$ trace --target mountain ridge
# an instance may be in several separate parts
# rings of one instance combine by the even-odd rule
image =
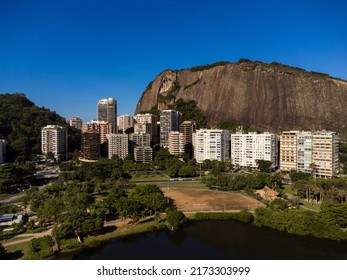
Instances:
[[[148,111],[155,107],[162,110],[167,108],[180,98],[185,101],[194,100],[207,119],[209,125],[216,127],[222,122],[231,122],[240,123],[257,128],[274,132],[291,129],[308,130],[333,130],[339,132],[343,139],[347,138],[346,128],[347,118],[347,113],[345,109],[347,104],[347,81],[338,78],[334,78],[327,74],[312,71],[308,72],[303,69],[274,62],[270,64],[241,58],[237,63],[223,61],[207,65],[178,70],[166,70],[158,74],[153,81],[148,84],[138,102],[135,113]]]

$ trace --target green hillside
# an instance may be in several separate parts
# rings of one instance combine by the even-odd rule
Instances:
[[[9,143],[7,151],[7,161],[14,161],[17,159],[30,159],[33,155],[41,153],[41,128],[49,124],[57,125],[61,125],[68,128],[69,140],[69,151],[72,152],[76,149],[80,149],[80,131],[77,130],[69,126],[64,118],[46,108],[36,106],[33,102],[26,98],[25,94],[19,93],[14,94],[0,94],[0,139],[6,139]]]

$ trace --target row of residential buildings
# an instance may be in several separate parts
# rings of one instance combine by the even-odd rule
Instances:
[[[244,134],[241,130],[232,134],[228,130],[210,129],[200,129],[194,121],[185,121],[180,125],[180,112],[173,110],[162,110],[159,122],[156,116],[151,114],[138,114],[134,116],[127,115],[119,116],[116,124],[117,103],[114,98],[99,100],[97,108],[98,115],[97,120],[85,124],[75,119],[70,119],[70,124],[82,129],[81,160],[90,161],[97,160],[102,152],[102,146],[110,159],[114,154],[123,159],[132,154],[136,162],[148,162],[153,160],[153,144],[157,143],[162,147],[168,149],[171,154],[178,156],[187,153],[194,157],[198,163],[202,163],[205,159],[231,162],[235,166],[257,168],[257,160],[266,160],[272,162],[272,168],[287,172],[293,169],[318,176],[330,177],[338,173],[339,166],[338,155],[339,136],[334,132],[322,131],[313,132],[307,131],[284,131],[280,136],[267,132],[259,134],[253,132]],[[55,127],[57,137],[61,139],[62,144],[41,144],[44,154],[51,145],[58,159],[60,152],[66,148],[67,139],[65,139],[65,133],[63,127]],[[42,129],[42,142],[51,137],[48,132],[53,129],[52,125]]]
[[[279,136],[272,133],[244,133],[240,131],[233,134],[226,130],[212,129],[201,129],[193,130],[195,122],[185,122],[180,127],[180,131],[173,131],[169,132],[167,148],[171,154],[180,155],[186,152],[185,147],[190,147],[197,162],[202,163],[205,159],[231,162],[234,166],[257,168],[257,160],[264,160],[271,161],[273,170],[279,167],[282,172],[288,172],[293,169],[306,173],[310,173],[316,176],[331,177],[339,172],[339,161],[338,152],[339,138],[337,133],[326,131],[311,132],[307,131],[285,131]],[[131,134],[113,133],[105,134],[109,159],[114,155],[124,159],[132,152],[135,162],[150,162],[153,158],[153,151],[151,145],[151,137],[149,133],[136,132]],[[53,152],[57,159],[67,150],[67,134],[65,128],[58,126],[47,126],[42,129],[42,153]],[[88,130],[82,134],[82,144],[81,159],[87,161],[97,160],[100,156],[100,148],[101,142],[100,133],[96,130]]]

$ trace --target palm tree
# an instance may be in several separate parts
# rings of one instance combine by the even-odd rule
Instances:
[[[311,170],[311,175],[313,178],[315,174],[318,167],[318,165],[314,163],[311,163],[309,166],[309,167]]]

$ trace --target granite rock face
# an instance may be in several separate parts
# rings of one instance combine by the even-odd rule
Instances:
[[[216,126],[222,122],[232,122],[244,124],[268,131],[277,132],[284,130],[319,130],[323,129],[336,131],[340,133],[342,139],[347,139],[347,82],[339,79],[335,79],[325,74],[307,72],[302,69],[287,66],[276,63],[268,64],[250,61],[244,61],[236,63],[223,62],[209,65],[175,71],[171,70],[166,70],[158,75],[146,88],[137,104],[136,113],[147,111],[154,107],[163,110],[180,98],[186,101],[195,100],[197,105],[207,118],[209,125]]]

